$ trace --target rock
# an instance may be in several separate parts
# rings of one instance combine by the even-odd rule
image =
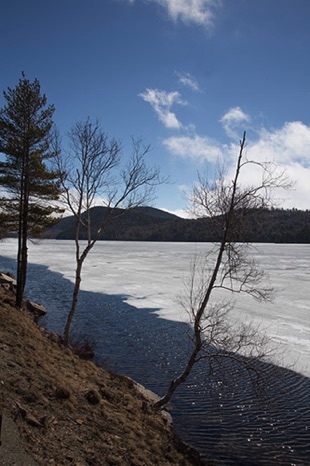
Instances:
[[[141,407],[142,411],[146,413],[160,398],[158,395],[144,387],[144,386],[136,382],[135,381],[135,386],[138,392],[142,394],[144,398],[142,402],[142,406]],[[161,416],[167,425],[171,426],[173,423],[172,417],[169,412],[164,409],[163,408],[160,412]]]
[[[29,300],[27,300],[26,303],[27,309],[33,314],[35,318],[39,318],[45,316],[47,313],[47,311],[43,305],[42,307],[42,305]]]
[[[38,400],[38,395],[36,393],[32,392],[27,392],[23,397],[23,398],[26,403],[36,403]]]
[[[18,402],[16,402],[16,404],[17,414],[21,415],[21,416],[24,420],[27,414],[27,410]]]
[[[7,274],[0,272],[0,284],[3,285],[9,285],[11,287],[16,287],[16,280]]]
[[[61,387],[57,387],[55,391],[55,397],[60,400],[66,400],[70,398],[70,391],[65,388]]]
[[[30,414],[27,414],[25,419],[28,424],[35,427],[43,427],[42,423],[34,416]]]
[[[8,291],[10,291],[12,288],[12,286],[8,283],[1,283],[1,287]]]
[[[11,352],[11,348],[7,345],[3,343],[0,343],[0,350],[9,352],[10,350]]]
[[[94,390],[89,390],[89,391],[85,393],[85,397],[89,403],[94,405],[100,403],[100,397],[98,393]]]

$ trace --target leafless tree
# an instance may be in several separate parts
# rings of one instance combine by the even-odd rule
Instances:
[[[93,122],[89,119],[75,124],[69,134],[70,150],[66,156],[60,155],[56,161],[58,170],[62,173],[62,186],[64,190],[64,202],[76,219],[75,244],[76,267],[74,288],[71,307],[67,317],[64,333],[65,344],[69,344],[70,328],[76,309],[82,276],[82,269],[84,261],[104,230],[117,216],[131,208],[151,202],[155,187],[162,182],[158,167],[148,167],[145,159],[150,150],[150,146],[145,146],[141,140],[132,140],[132,155],[123,163],[123,152],[120,142],[114,139],[110,140],[102,130],[98,121]],[[106,214],[96,226],[92,221],[91,209],[99,200],[106,208]],[[82,230],[86,233],[86,244],[80,242],[80,234]]]
[[[247,159],[245,153],[246,132],[240,142],[240,148],[233,180],[227,180],[223,170],[219,170],[219,177],[214,181],[210,182],[207,177],[200,177],[199,182],[194,188],[191,200],[195,214],[211,218],[213,227],[219,239],[211,253],[206,256],[202,262],[195,261],[190,280],[186,290],[186,300],[182,299],[182,304],[189,314],[193,328],[191,353],[183,371],[170,383],[166,393],[155,405],[158,409],[165,406],[171,399],[176,389],[187,379],[195,364],[206,358],[211,366],[229,358],[247,369],[251,376],[257,372],[256,362],[267,357],[270,349],[267,344],[266,334],[260,334],[257,327],[250,323],[238,323],[232,321],[231,312],[233,305],[230,297],[235,293],[245,293],[260,301],[270,301],[273,293],[272,287],[263,285],[264,273],[250,255],[250,244],[243,242],[242,238],[246,228],[247,215],[255,210],[268,207],[272,202],[272,191],[276,188],[287,188],[291,185],[283,172],[279,172],[273,163],[258,163]],[[249,166],[260,169],[260,179],[256,186],[242,187],[240,181],[240,173]],[[226,290],[229,294],[229,299],[222,298]]]

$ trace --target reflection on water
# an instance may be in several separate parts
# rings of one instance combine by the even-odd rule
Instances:
[[[310,380],[304,376],[266,363],[265,368],[268,375],[266,390],[269,396],[267,400],[258,401],[252,386],[245,374],[236,376],[231,384],[225,383],[236,373],[231,365],[215,370],[210,378],[207,366],[197,365],[187,384],[180,387],[170,407],[173,415],[175,430],[185,440],[197,448],[205,458],[210,458],[220,465],[310,465]],[[154,313],[155,309],[137,309],[124,302],[125,295],[104,295],[97,293],[81,291],[73,330],[87,335],[96,340],[96,360],[107,368],[131,377],[159,394],[163,394],[168,383],[179,371],[189,349],[188,325],[161,319]],[[30,265],[27,292],[32,298],[47,306],[49,313],[43,324],[50,330],[60,333],[63,329],[72,291],[72,283],[62,278],[60,274],[51,272],[44,266]],[[1,257],[1,270],[14,271],[14,260]],[[229,375],[223,381],[218,375],[219,370]]]

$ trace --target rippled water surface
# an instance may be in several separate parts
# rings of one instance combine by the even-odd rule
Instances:
[[[259,400],[246,374],[240,373],[231,364],[215,369],[210,375],[208,365],[198,365],[187,383],[179,389],[170,407],[174,419],[175,429],[183,438],[197,448],[207,459],[211,458],[219,465],[310,465],[310,380],[304,375],[273,365],[264,365],[267,376],[263,397]],[[82,289],[73,331],[85,333],[96,340],[96,360],[109,369],[128,375],[159,394],[163,394],[168,383],[181,368],[189,348],[188,327],[186,323],[159,318],[160,307],[135,307],[129,304],[127,294],[105,294]],[[62,332],[72,291],[72,282],[59,273],[53,272],[43,265],[30,264],[27,292],[33,298],[46,305],[49,311],[48,316],[44,323],[50,330]],[[0,269],[14,271],[14,259],[1,256]]]

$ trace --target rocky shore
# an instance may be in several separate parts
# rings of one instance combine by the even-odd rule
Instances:
[[[45,465],[102,466],[130,466],[200,465],[204,464],[197,453],[182,443],[173,433],[166,418],[152,408],[152,404],[146,393],[132,381],[122,376],[108,372],[89,361],[82,360],[68,348],[64,347],[57,335],[47,333],[35,323],[32,315],[26,305],[22,310],[15,309],[13,287],[1,284],[0,289],[0,413],[7,424],[16,428],[21,448],[28,456],[31,464]],[[0,450],[0,465],[11,466],[5,461],[6,445],[2,443]],[[25,464],[22,460],[10,464],[21,466]],[[2,441],[8,438],[1,432]]]

